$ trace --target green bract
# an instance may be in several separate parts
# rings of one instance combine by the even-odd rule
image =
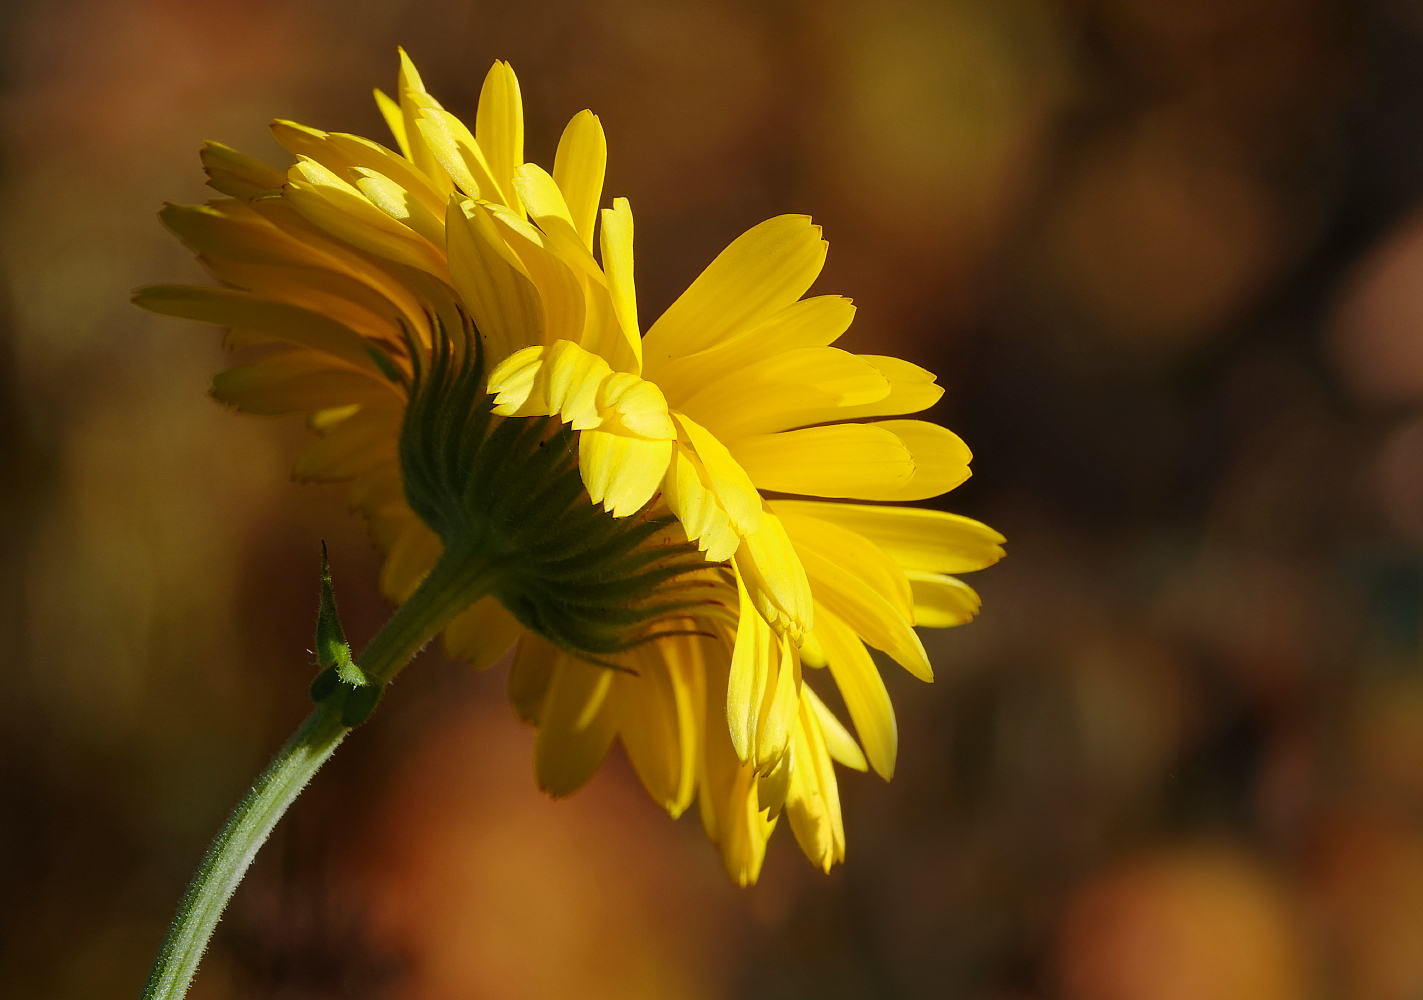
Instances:
[[[588,499],[577,466],[577,433],[548,417],[498,417],[491,412],[493,399],[486,391],[482,340],[467,319],[457,340],[437,320],[435,344],[427,353],[410,342],[414,374],[398,448],[407,503],[445,544],[442,559],[480,567],[492,593],[520,623],[555,646],[583,659],[614,654],[668,632],[647,630],[656,619],[705,602],[688,598],[689,581],[677,579],[708,567],[695,546],[680,538],[673,516],[650,517],[646,508],[631,517],[616,518]]]

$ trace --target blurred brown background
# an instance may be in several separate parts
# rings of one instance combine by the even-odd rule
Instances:
[[[1423,995],[1423,678],[1418,645],[1423,535],[1423,5],[1413,0],[533,0],[529,2],[9,0],[0,9],[3,61],[0,360],[0,996],[21,999],[133,997],[200,850],[248,781],[304,713],[319,539],[328,539],[349,630],[364,639],[387,614],[375,591],[376,557],[336,489],[289,484],[300,424],[235,417],[205,398],[206,378],[224,362],[212,329],[144,316],[125,303],[132,285],[201,277],[153,215],[163,200],[205,199],[195,150],[210,137],[285,165],[264,124],[273,116],[385,138],[368,91],[394,84],[394,46],[405,44],[446,106],[469,115],[491,59],[510,58],[523,81],[531,158],[547,164],[564,121],[585,106],[600,113],[612,144],[608,193],[630,196],[637,214],[642,315],[653,317],[730,238],[772,213],[813,213],[833,247],[821,290],[852,295],[862,307],[848,346],[931,366],[950,390],[939,413],[976,451],[976,477],[945,501],[1007,533],[1011,558],[974,579],[986,602],[978,623],[930,637],[940,679],[931,688],[888,670],[905,744],[896,781],[844,775],[849,861],[827,878],[810,869],[782,831],[754,890],[730,887],[693,817],[668,822],[618,758],[575,799],[551,804],[532,788],[529,735],[503,703],[503,681],[426,655],[318,779],[263,855],[221,928],[194,995],[216,998],[968,998],[972,1000],[1415,1000]]]

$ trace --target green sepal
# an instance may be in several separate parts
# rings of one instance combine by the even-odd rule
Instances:
[[[312,701],[318,704],[322,703],[334,693],[337,685],[341,683],[339,675],[334,666],[322,670],[313,681],[308,690]]]
[[[344,698],[341,708],[341,723],[348,727],[354,727],[365,721],[372,713],[383,696],[384,684],[368,684],[358,687],[342,684],[344,691]]]
[[[466,316],[454,337],[437,316],[433,341],[428,347],[406,334],[413,375],[399,445],[403,487],[410,507],[443,542],[442,561],[486,567],[488,590],[518,622],[558,648],[585,661],[610,666],[603,658],[639,646],[661,616],[687,612],[709,601],[668,599],[688,595],[682,576],[709,568],[693,544],[656,537],[676,522],[671,516],[655,517],[647,509],[619,518],[589,500],[578,467],[578,432],[548,416],[506,417],[496,415],[485,384],[483,342]]]

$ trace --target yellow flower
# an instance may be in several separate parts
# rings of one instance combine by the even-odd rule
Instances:
[[[637,612],[595,637],[588,630],[606,615],[549,569],[538,583],[497,588],[457,614],[444,631],[448,653],[486,667],[517,643],[508,685],[515,710],[537,727],[536,770],[541,787],[558,796],[578,789],[620,740],[648,791],[674,817],[695,801],[733,880],[754,882],[776,818],[784,811],[805,854],[825,870],[845,855],[834,762],[891,777],[898,745],[893,710],[868,644],[926,681],[933,675],[913,625],[948,626],[969,620],[979,599],[953,576],[997,561],[1003,538],[982,524],[956,515],[901,506],[764,498],[763,492],[840,500],[926,500],[967,478],[969,451],[953,433],[924,420],[884,419],[929,408],[942,394],[930,372],[894,358],[851,354],[830,346],[849,327],[854,307],[837,295],[802,299],[822,267],[826,245],[806,216],[778,216],[736,239],[644,334],[640,333],[633,277],[633,220],[626,198],[600,211],[607,146],[597,117],[581,111],[562,134],[552,173],[524,161],[522,104],[513,70],[496,62],[484,83],[473,133],[429,95],[403,51],[397,100],[375,94],[400,152],[362,138],[276,121],[274,134],[297,158],[285,175],[216,143],[202,151],[210,185],[229,197],[200,206],[167,206],[161,216],[224,286],[142,288],[135,301],[156,312],[224,325],[229,347],[263,346],[263,356],[214,377],[213,396],[248,413],[305,413],[319,437],[296,464],[299,479],[352,482],[350,500],[387,553],[381,588],[402,603],[466,536],[429,498],[440,475],[416,474],[417,412],[428,413],[425,456],[465,411],[480,410],[484,484],[497,493],[515,481],[489,471],[521,467],[532,451],[489,457],[518,437],[526,448],[552,441],[542,417],[574,434],[586,507],[637,546],[630,574],[651,566],[701,603],[677,607],[637,590]],[[450,334],[473,326],[491,364],[487,396],[450,394],[425,406],[419,372],[462,349]],[[847,706],[858,741],[814,693],[801,667],[826,668]],[[515,488],[483,512],[483,525],[530,501]],[[717,567],[695,570],[665,556],[691,548]],[[571,625],[554,621],[577,603],[583,616]]]

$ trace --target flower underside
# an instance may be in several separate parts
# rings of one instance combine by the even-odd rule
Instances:
[[[468,319],[455,337],[437,319],[433,345],[427,354],[407,339],[413,368],[409,402],[400,433],[399,454],[406,496],[411,508],[442,539],[445,557],[480,567],[494,595],[521,624],[564,651],[586,660],[617,653],[673,632],[652,628],[659,619],[709,602],[692,595],[711,581],[687,577],[713,569],[679,533],[673,516],[651,517],[646,509],[631,517],[616,517],[589,501],[578,469],[578,432],[550,417],[499,417],[492,412],[493,398],[485,390],[483,341]]]

